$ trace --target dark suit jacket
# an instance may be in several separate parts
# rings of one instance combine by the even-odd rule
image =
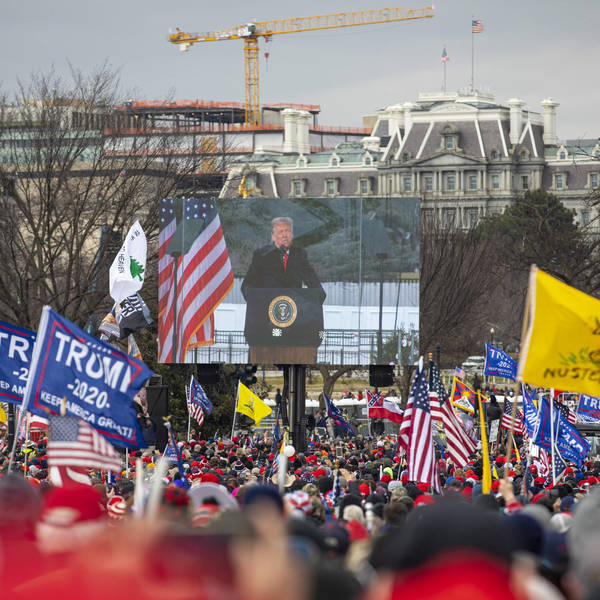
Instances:
[[[302,288],[303,284],[310,288],[318,288],[321,293],[321,304],[324,300],[326,295],[314,270],[308,262],[306,251],[302,248],[292,246],[289,251],[286,270],[283,266],[282,252],[272,244],[261,248],[254,252],[251,265],[242,283],[242,293],[247,301],[247,296],[246,292],[248,288]]]

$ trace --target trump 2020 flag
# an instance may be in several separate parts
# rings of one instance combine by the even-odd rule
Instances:
[[[118,305],[126,298],[138,292],[142,287],[145,275],[147,247],[146,237],[140,224],[137,220],[128,232],[125,241],[116,256],[110,268],[109,275],[109,290],[111,296]]]
[[[554,278],[532,265],[529,279],[527,327],[520,356],[518,372],[519,380],[541,387],[558,389],[592,395],[600,395],[600,301]]]
[[[517,373],[517,365],[516,361],[503,351],[495,347],[490,344],[486,344],[486,358],[484,368],[484,374],[490,376],[497,376],[515,381]]]
[[[577,422],[584,423],[600,423],[600,398],[595,397],[580,393],[578,407],[576,413]]]
[[[15,404],[21,404],[27,380],[36,334],[26,329],[0,321],[0,401]]]
[[[64,404],[65,414],[78,417],[100,432],[115,445],[141,448],[145,443],[137,419],[132,399],[144,383],[153,373],[145,364],[122,351],[88,334],[83,330],[55,312],[49,306],[45,306],[42,313],[23,402],[23,407],[39,416],[46,416],[47,412],[59,414]]]

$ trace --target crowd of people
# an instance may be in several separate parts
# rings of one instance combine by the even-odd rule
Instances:
[[[277,461],[279,448],[267,437],[180,441],[181,462],[161,471],[158,451],[134,452],[116,478],[100,472],[89,472],[91,485],[58,487],[51,484],[45,438],[18,451],[13,472],[9,473],[6,452],[0,460],[0,598],[125,598],[129,599],[178,598],[261,600],[332,600],[417,598],[600,599],[600,463],[591,461],[567,469],[557,484],[515,454],[506,458],[502,444],[491,457],[494,477],[490,494],[482,494],[483,461],[479,451],[461,468],[439,455],[437,466],[443,494],[433,494],[428,484],[409,481],[405,461],[393,437],[353,437],[344,441],[312,438],[303,454],[288,448],[287,466]]]

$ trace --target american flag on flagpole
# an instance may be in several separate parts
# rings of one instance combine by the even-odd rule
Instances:
[[[444,46],[443,51],[441,57],[441,62],[448,62],[450,59],[448,55],[445,47]]]
[[[189,198],[184,200],[164,199],[160,202],[159,265],[158,279],[159,293],[159,362],[184,362],[186,353],[189,349],[214,343],[214,311],[233,287],[233,273],[219,217],[214,199]]]
[[[483,32],[483,25],[481,20],[477,19],[472,19],[472,33],[479,33]]]
[[[504,402],[503,412],[501,420],[501,427],[510,431],[511,427],[513,404],[506,398]],[[518,409],[516,409],[514,427],[514,433],[520,435],[525,435],[526,431],[523,422],[522,412]]]
[[[562,415],[564,417],[568,420],[569,423],[574,424],[576,423],[576,413],[565,404],[559,401],[555,401],[555,405],[556,407]]]
[[[429,389],[430,401],[433,407],[433,398],[438,403],[440,413],[446,436],[447,453],[457,467],[462,467],[466,465],[469,459],[469,456],[475,452],[476,444],[470,437],[465,430],[454,410],[444,387],[438,370],[434,363],[430,361],[430,369],[429,374],[430,378]]]
[[[49,439],[47,447],[47,453],[49,467],[69,467],[88,468],[119,473],[122,469],[122,462],[119,454],[105,438],[81,419],[72,416],[50,415],[49,420]]]
[[[418,367],[413,383],[399,433],[407,453],[408,471],[408,477],[410,481],[428,483],[435,492],[441,492],[431,426],[432,422],[430,411],[429,392],[423,369]]]
[[[202,427],[204,420],[204,413],[203,406],[198,388],[204,392],[197,381],[192,376],[192,379],[189,388],[186,387],[187,396],[186,394],[188,410],[191,417],[195,419],[198,425]]]

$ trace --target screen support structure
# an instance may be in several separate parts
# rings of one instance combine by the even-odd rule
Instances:
[[[291,441],[297,453],[302,453],[306,451],[306,373],[306,365],[282,365],[284,378],[283,397],[288,406],[289,424]]]

